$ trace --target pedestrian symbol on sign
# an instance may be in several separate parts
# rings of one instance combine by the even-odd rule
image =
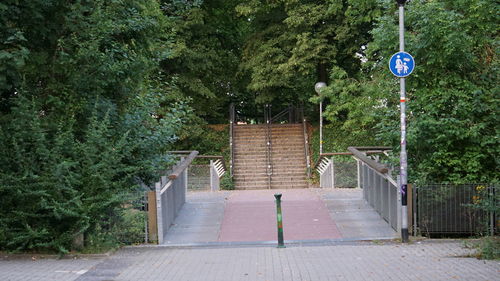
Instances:
[[[394,54],[391,58],[389,63],[390,69],[393,74],[398,77],[405,77],[409,75],[413,72],[415,65],[413,57],[409,54],[405,52],[401,52]]]

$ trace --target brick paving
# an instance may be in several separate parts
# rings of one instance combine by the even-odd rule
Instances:
[[[404,245],[386,240],[371,242],[349,242],[337,240],[325,240],[317,234],[339,235],[356,238],[371,237],[375,234],[388,238],[394,235],[377,215],[360,200],[354,191],[322,191],[302,190],[284,191],[284,212],[285,240],[319,239],[287,244],[287,249],[277,249],[273,242],[241,244],[223,241],[235,241],[221,231],[224,227],[223,219],[231,219],[226,226],[238,228],[238,237],[245,236],[245,241],[255,241],[260,232],[269,231],[261,241],[275,240],[274,190],[266,191],[253,191],[244,196],[242,192],[225,192],[211,194],[195,193],[185,211],[185,217],[181,215],[169,236],[172,240],[170,246],[151,247],[143,246],[124,248],[109,257],[80,258],[76,259],[24,258],[11,259],[0,256],[0,281],[139,281],[143,280],[202,281],[319,281],[334,280],[364,281],[409,280],[479,280],[500,281],[500,261],[484,261],[469,257],[474,251],[463,247],[461,240],[428,240]],[[249,215],[239,211],[223,215],[228,210],[228,204],[241,207],[249,204],[260,207],[241,210],[255,215]],[[196,247],[182,247],[180,242],[198,242],[215,241],[215,243],[193,243]],[[252,220],[252,216],[261,216],[265,211],[267,215]],[[241,218],[230,215],[241,212]],[[263,226],[273,231],[263,230]]]
[[[186,203],[180,212],[174,223],[164,237],[165,244],[174,245],[189,245],[210,244],[232,242],[246,242],[273,241],[277,240],[276,219],[276,210],[273,193],[282,193],[284,236],[285,240],[310,240],[333,239],[356,240],[379,239],[390,239],[398,237],[396,233],[362,198],[362,192],[358,189],[287,189],[285,190],[251,190],[208,192],[188,192]]]
[[[156,247],[133,247],[125,248],[108,258],[94,259],[59,260],[0,260],[0,280],[18,281],[25,280],[53,280],[102,281],[106,280],[125,281],[158,280],[187,281],[304,281],[349,280],[356,281],[381,280],[486,280],[495,281],[500,280],[500,261],[485,261],[467,257],[473,250],[464,248],[462,241],[440,241],[431,240],[407,245],[395,243],[376,243],[362,242],[299,246],[288,245],[284,250],[271,246],[196,248]],[[76,271],[89,270],[84,272]]]
[[[225,242],[242,241],[272,241],[277,240],[276,210],[274,193],[282,193],[282,202],[284,233],[285,240],[304,240],[335,239],[342,238],[336,225],[330,216],[325,204],[316,193],[308,189],[288,189],[286,190],[252,190],[238,191],[231,194],[225,208],[219,239],[219,241]]]

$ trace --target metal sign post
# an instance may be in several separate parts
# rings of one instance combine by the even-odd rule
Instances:
[[[405,77],[411,74],[415,66],[413,57],[404,51],[405,43],[404,10],[404,6],[407,0],[396,0],[399,8],[399,34],[400,52],[393,55],[389,63],[389,68],[394,75],[400,78],[400,108],[401,112],[400,116],[401,128],[401,142],[400,165],[400,189],[402,201],[402,205],[401,212],[402,210],[401,230],[402,242],[407,243],[409,239],[408,226],[408,216],[407,203],[408,199],[407,188],[408,183],[407,180],[407,155],[406,146],[407,142],[406,137],[406,120],[407,122],[406,113],[406,92]]]
[[[407,145],[406,136],[406,120],[407,122],[406,113],[406,78],[402,77],[400,80],[400,88],[401,96],[400,94],[401,126],[401,140],[400,167],[402,202],[402,230],[401,228],[402,242],[407,243],[409,239],[408,229],[407,212],[407,158],[406,143]],[[400,46],[400,52],[404,52],[404,46],[405,42],[404,33],[404,2],[399,5],[399,24]]]

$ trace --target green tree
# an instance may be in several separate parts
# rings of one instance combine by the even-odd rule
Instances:
[[[410,175],[411,181],[432,182],[498,182],[499,131],[498,100],[498,31],[498,6],[489,1],[475,0],[471,1],[412,1],[406,5],[407,49],[416,59],[416,71],[407,79],[408,103],[408,139]],[[398,79],[392,77],[387,68],[387,59],[398,50],[397,12],[394,1],[381,1],[381,6],[385,11],[372,32],[374,40],[368,44],[365,64],[361,75],[352,75],[338,68],[332,71],[332,82],[324,94],[330,102],[326,115],[331,121],[340,122],[340,127],[346,132],[362,131],[374,143],[394,145],[395,152],[399,150],[399,88]]]
[[[174,93],[177,99],[185,100],[194,110],[196,115],[211,123],[227,123],[228,104],[233,100],[239,99],[244,91],[243,80],[237,73],[241,58],[241,51],[247,28],[247,22],[236,16],[235,7],[239,2],[234,0],[212,0],[210,1],[194,1],[188,6],[181,2],[175,1],[170,1],[164,4],[164,12],[171,19],[169,25],[173,33],[169,45],[171,52],[162,61],[162,69],[165,74],[165,80],[174,81],[176,86]],[[193,119],[193,125],[201,122]]]
[[[92,234],[113,229],[114,220],[131,192],[136,189],[138,178],[149,183],[169,159],[165,152],[169,149],[184,121],[191,111],[185,104],[170,97],[171,83],[163,81],[159,63],[169,51],[166,42],[172,38],[168,29],[169,18],[164,15],[156,0],[83,1],[8,1],[0,4],[0,60],[7,70],[0,73],[0,90],[2,101],[0,112],[0,248],[13,250],[46,249],[64,252],[70,248],[72,239],[81,233]]]
[[[313,92],[312,88],[315,82],[321,80],[326,82],[328,73],[334,66],[338,66],[351,73],[359,72],[360,61],[357,54],[363,52],[362,48],[368,41],[370,37],[368,32],[372,26],[372,22],[379,12],[376,5],[376,1],[362,1],[358,0],[340,1],[268,1],[253,0],[238,6],[238,12],[252,23],[252,34],[247,40],[243,54],[242,70],[248,72],[251,78],[248,88],[259,94],[258,101],[263,102],[269,102],[274,99],[288,101],[306,101]]]

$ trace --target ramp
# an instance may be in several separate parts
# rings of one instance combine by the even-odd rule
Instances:
[[[188,192],[186,201],[177,218],[164,237],[164,245],[203,245],[248,244],[271,243],[277,239],[276,215],[274,198],[273,194],[280,191],[283,195],[282,200],[284,233],[285,243],[301,241],[329,241],[387,239],[396,238],[397,234],[389,225],[363,198],[361,189],[289,189],[285,190],[244,190],[209,192]]]

